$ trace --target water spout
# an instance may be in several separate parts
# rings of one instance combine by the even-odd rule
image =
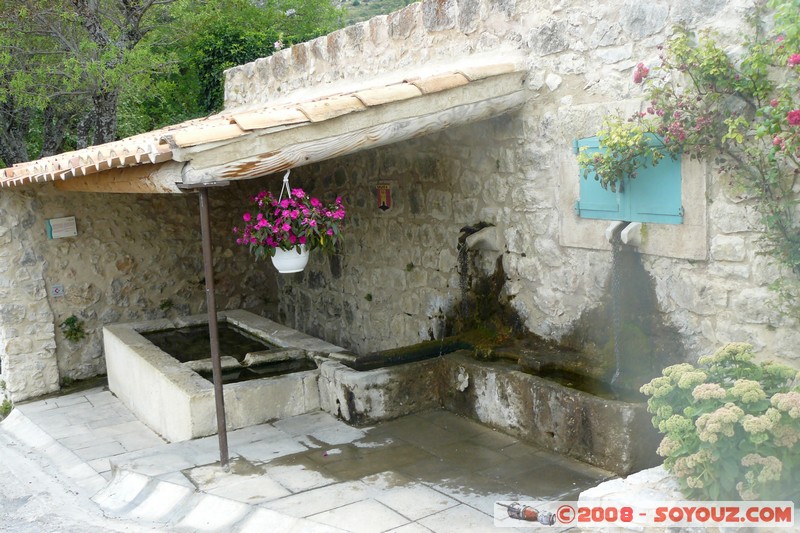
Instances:
[[[475,250],[498,252],[502,253],[505,247],[504,236],[497,226],[488,226],[473,233],[467,236],[465,240],[466,249]]]
[[[641,244],[641,223],[637,222],[632,222],[623,228],[620,234],[620,238],[623,244],[638,248]]]
[[[605,229],[605,237],[608,242],[613,244],[616,238],[623,244],[633,247],[639,247],[641,244],[641,223],[637,222],[614,221]]]
[[[605,238],[609,243],[613,243],[614,239],[619,234],[621,230],[627,223],[623,221],[613,221],[608,226],[605,231]]]

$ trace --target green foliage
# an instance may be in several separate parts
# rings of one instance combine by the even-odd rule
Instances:
[[[65,338],[71,342],[77,342],[85,338],[86,334],[84,327],[84,322],[75,315],[72,315],[59,324]]]
[[[163,311],[168,311],[174,307],[174,303],[171,299],[167,298],[162,300],[159,305],[159,309]]]
[[[30,0],[24,3],[5,1],[0,3],[0,104],[3,108],[0,123],[4,126],[0,154],[6,164],[67,150],[83,144],[108,142],[116,137],[116,104],[122,90],[145,89],[153,75],[163,71],[166,65],[155,60],[145,37],[153,24],[162,19],[169,1],[144,4],[116,0],[54,2],[43,0]]]
[[[4,399],[2,403],[0,403],[0,420],[1,420],[8,416],[12,410],[13,406],[12,402],[8,399]]]
[[[648,396],[648,411],[653,414],[653,424],[665,436],[657,450],[665,458],[664,467],[678,478],[682,490],[687,497],[703,500],[797,500],[800,496],[800,393],[800,373],[789,367],[769,362],[758,364],[753,361],[752,345],[731,342],[710,356],[700,358],[698,366],[685,363],[665,368],[663,374],[641,388],[641,392]]]
[[[367,20],[377,15],[386,14],[399,10],[417,0],[352,0],[346,10],[346,24],[350,25]]]
[[[224,70],[268,56],[277,50],[330,32],[341,24],[342,11],[336,8],[327,0],[298,0],[260,3],[249,0],[178,0],[171,10],[172,21],[159,29],[161,33],[172,36],[173,43],[163,48],[163,53],[171,55],[179,66],[168,78],[174,87],[182,89],[189,86],[194,100],[190,107],[208,113],[219,111],[223,103]]]
[[[283,0],[275,2],[259,2],[251,0],[164,0],[156,2],[130,2],[126,0],[75,0],[71,2],[29,0],[24,3],[0,0],[0,158],[6,165],[146,131],[217,111],[222,107],[223,70],[271,54],[277,46],[288,46],[329,32],[341,25],[343,12],[327,0]]]
[[[627,176],[635,177],[636,169],[643,165],[658,164],[660,159],[680,153],[715,163],[737,194],[751,202],[759,212],[765,229],[763,242],[765,251],[796,274],[800,273],[800,213],[797,209],[800,167],[800,58],[799,0],[771,0],[768,5],[775,10],[775,28],[767,34],[759,24],[765,18],[762,12],[753,17],[753,33],[744,40],[740,53],[735,58],[724,51],[708,33],[696,37],[679,28],[663,49],[660,64],[651,69],[640,63],[634,71],[634,82],[642,84],[645,100],[643,109],[627,119],[609,117],[600,135],[601,153],[578,155],[584,178],[594,171],[603,185],[610,188]],[[797,280],[784,281],[779,289],[789,302],[797,298]]]

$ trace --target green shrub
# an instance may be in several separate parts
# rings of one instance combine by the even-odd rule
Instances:
[[[648,396],[648,411],[653,414],[653,425],[665,435],[658,449],[658,454],[665,458],[664,467],[676,476],[685,495],[690,498],[704,500],[800,500],[800,385],[800,372],[787,366],[769,362],[758,364],[753,361],[752,345],[732,342],[720,349],[713,355],[700,358],[697,367],[687,363],[671,366],[663,370],[663,374],[641,388],[641,392]]]
[[[86,335],[84,328],[84,322],[74,315],[71,315],[60,324],[60,327],[66,339],[72,342],[77,342],[83,339]]]
[[[13,405],[11,401],[6,398],[0,405],[0,420],[1,420],[8,416],[13,409]]]

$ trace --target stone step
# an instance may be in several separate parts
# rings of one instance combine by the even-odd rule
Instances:
[[[65,480],[68,485],[74,486],[81,491],[90,496],[94,494],[106,485],[106,480],[82,459],[35,424],[19,409],[15,409],[0,423],[0,427],[9,441],[19,446],[20,452],[40,466],[43,471],[56,478]]]
[[[122,468],[114,468],[110,483],[92,498],[104,511],[106,515],[121,519],[148,523],[154,526],[177,531],[208,532],[217,531],[222,532],[253,533],[267,531],[322,533],[344,531],[304,519],[287,516],[274,511],[214,495],[201,493],[188,487]]]

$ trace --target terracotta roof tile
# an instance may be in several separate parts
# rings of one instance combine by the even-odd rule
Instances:
[[[369,89],[353,93],[365,106],[373,106],[400,101],[420,96],[422,95],[422,91],[414,85],[407,83],[403,83]]]
[[[338,95],[322,99],[301,104],[296,107],[305,114],[311,122],[320,122],[343,115],[355,112],[362,111],[367,108],[356,96],[350,94],[346,95]]]
[[[435,93],[465,85],[469,83],[469,79],[461,73],[448,73],[422,78],[409,81],[421,90],[423,94]]]
[[[232,118],[243,130],[251,130],[262,129],[308,122],[308,117],[298,109],[294,107],[288,107],[283,109],[277,109],[265,111],[253,111],[233,114]]]

